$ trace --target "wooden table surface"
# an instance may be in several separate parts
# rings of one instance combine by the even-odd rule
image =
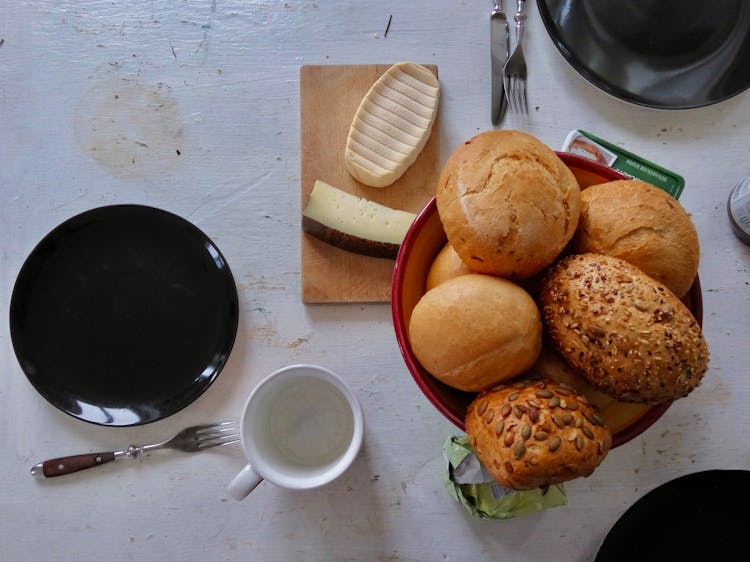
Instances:
[[[103,556],[117,560],[590,560],[618,516],[647,491],[677,476],[707,468],[750,468],[750,445],[741,431],[750,424],[749,320],[750,300],[750,248],[734,238],[725,212],[729,190],[750,172],[750,93],[706,108],[676,111],[653,110],[619,101],[594,87],[568,65],[547,35],[534,2],[528,2],[529,116],[509,115],[502,126],[528,131],[556,149],[571,129],[583,128],[684,175],[687,184],[680,200],[693,216],[700,238],[705,333],[712,352],[709,372],[701,388],[673,405],[655,426],[611,454],[593,476],[567,484],[568,505],[514,520],[480,522],[446,496],[441,478],[443,440],[457,432],[420,393],[399,355],[387,304],[303,305],[300,297],[299,68],[308,64],[379,64],[415,60],[438,65],[442,87],[440,160],[469,136],[490,127],[489,2],[441,0],[402,2],[211,0],[188,2],[157,0],[37,1],[10,3],[0,14],[0,315],[6,319],[0,333],[0,556],[5,560],[80,560]],[[15,359],[7,323],[10,296],[18,270],[36,243],[57,224],[84,210],[113,203],[140,203],[163,208],[194,222],[220,246],[235,274],[240,300],[240,332],[226,369],[202,397],[179,413],[157,423],[133,428],[105,428],[78,421],[54,409],[30,385]],[[351,384],[363,402],[366,419],[365,446],[351,470],[324,489],[292,493],[264,483],[242,504],[229,498],[225,486],[244,463],[239,447],[230,447],[190,456],[170,452],[40,483],[29,475],[29,467],[44,458],[160,440],[188,424],[238,416],[247,395],[264,374],[293,362],[320,363],[338,372]]]

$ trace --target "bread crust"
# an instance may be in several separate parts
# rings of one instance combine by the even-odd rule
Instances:
[[[599,415],[613,435],[627,428],[653,408],[651,405],[631,402],[621,402],[602,392],[591,384],[556,352],[550,343],[543,338],[543,347],[539,358],[530,371],[543,380],[566,384],[587,398],[590,404],[598,411]]]
[[[467,274],[447,280],[424,294],[413,309],[409,324],[409,341],[414,354],[424,368],[437,379],[454,388],[474,392],[485,389],[501,381],[520,374],[532,366],[540,353],[542,328],[541,318],[537,305],[525,291],[508,280],[481,274]]]
[[[542,487],[588,475],[604,460],[611,446],[612,436],[595,410],[584,397],[566,385],[545,381],[524,379],[507,386],[499,386],[476,397],[468,407],[465,423],[467,432],[477,457],[497,481],[512,489],[529,489]]]
[[[449,279],[462,275],[471,273],[471,271],[461,259],[450,244],[446,243],[433,261],[428,273],[425,283],[425,290],[428,291],[436,286]]]
[[[543,347],[539,357],[532,368],[533,373],[543,380],[566,384],[588,399],[590,404],[595,407],[600,414],[607,408],[615,402],[614,398],[600,391],[567,362],[552,348],[550,343],[543,338]]]
[[[572,238],[578,223],[580,211],[580,188],[574,175],[551,149],[533,136],[518,131],[502,130],[481,133],[457,148],[449,158],[441,173],[437,189],[437,207],[449,241],[462,259],[472,271],[519,279],[531,277],[550,264]]]
[[[700,327],[688,309],[669,289],[634,266],[620,259],[596,254],[570,255],[556,264],[543,282],[540,298],[545,329],[558,352],[592,384],[617,400],[655,404],[670,402],[686,395],[699,385],[707,369],[709,352]]]
[[[589,187],[582,192],[581,218],[573,242],[573,248],[576,253],[599,253],[623,259],[664,284],[679,297],[684,296],[692,285],[698,272],[700,253],[698,235],[692,220],[680,203],[663,190],[639,180],[619,180]]]

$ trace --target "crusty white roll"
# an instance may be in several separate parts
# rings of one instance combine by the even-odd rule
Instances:
[[[624,260],[597,254],[570,255],[555,265],[543,282],[540,298],[545,328],[558,352],[594,386],[618,400],[655,404],[669,402],[685,396],[699,385],[707,369],[709,352],[700,327],[687,307],[665,286]]]
[[[691,218],[680,203],[663,190],[639,180],[619,180],[589,187],[582,192],[581,215],[573,246],[575,252],[604,254],[622,259],[634,265],[665,285],[680,298],[687,292],[693,283],[698,272],[700,253],[698,235]]]
[[[425,290],[427,291],[447,280],[458,276],[471,273],[471,271],[461,259],[450,244],[446,243],[434,260],[428,272],[425,284]]]
[[[424,294],[413,309],[409,324],[409,341],[415,356],[429,373],[447,385],[465,391],[479,391],[523,372],[533,365],[540,353],[542,328],[539,310],[532,298],[522,289],[508,280],[481,274],[467,274],[447,280]]]
[[[462,259],[472,271],[519,279],[531,277],[552,262],[571,239],[578,224],[580,209],[580,188],[574,175],[554,152],[535,137],[519,131],[501,130],[481,133],[457,148],[449,158],[440,175],[436,194],[438,211],[449,241]]]
[[[477,457],[496,480],[511,489],[532,489],[590,475],[606,456],[611,446],[612,436],[597,412],[584,397],[565,384],[525,379],[506,386],[502,385],[477,396],[468,407],[465,423],[467,432]]]

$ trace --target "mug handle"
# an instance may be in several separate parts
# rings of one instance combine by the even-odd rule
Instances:
[[[248,464],[238,473],[230,483],[228,487],[228,492],[235,500],[240,501],[244,499],[259,485],[263,478]]]

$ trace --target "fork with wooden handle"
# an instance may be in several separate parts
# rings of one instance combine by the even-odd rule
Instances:
[[[184,429],[170,439],[159,443],[141,446],[131,445],[127,449],[119,451],[89,453],[50,459],[34,465],[31,469],[32,476],[50,478],[64,475],[105,464],[123,458],[135,458],[146,452],[159,449],[172,449],[190,453],[204,450],[212,447],[236,443],[240,440],[237,422],[232,421],[218,422],[220,423],[197,425]]]

